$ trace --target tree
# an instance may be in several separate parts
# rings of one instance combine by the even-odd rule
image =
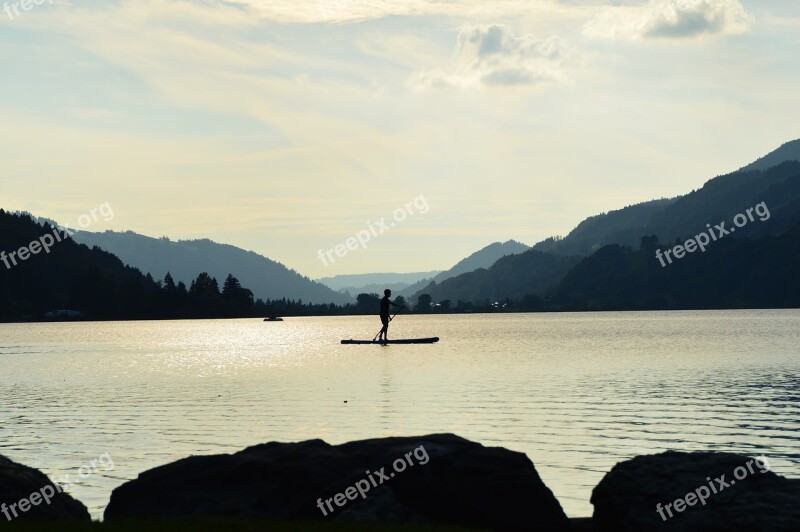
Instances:
[[[222,316],[222,298],[219,289],[217,280],[204,271],[191,284],[189,291],[193,309],[192,307],[193,314],[197,317],[210,318]]]
[[[427,312],[431,309],[432,297],[428,294],[421,294],[418,298],[418,302],[415,308],[416,311],[423,312]]]
[[[167,293],[171,293],[177,290],[174,280],[169,271],[164,277],[163,286]]]
[[[522,308],[526,310],[539,310],[543,307],[543,303],[541,299],[537,295],[533,294],[526,294],[523,298],[521,304]]]
[[[189,291],[190,294],[195,295],[199,295],[208,293],[219,295],[219,288],[217,280],[209,275],[207,272],[203,272],[192,282]]]
[[[225,302],[225,315],[229,317],[247,317],[252,315],[255,303],[253,293],[248,289],[243,288],[238,279],[231,274],[229,274],[223,286],[222,296]]]
[[[648,236],[642,236],[641,240],[640,249],[647,251],[652,251],[656,249],[659,245],[658,238],[656,235],[652,235]]]
[[[473,306],[472,302],[460,300],[458,300],[455,308],[456,312],[468,312],[472,311],[473,307]]]
[[[234,296],[238,294],[242,287],[238,279],[231,274],[229,274],[224,283],[222,294],[228,296]]]
[[[357,296],[357,302],[356,307],[359,312],[368,314],[373,313],[377,313],[380,307],[380,297],[376,294],[370,294],[362,293]]]

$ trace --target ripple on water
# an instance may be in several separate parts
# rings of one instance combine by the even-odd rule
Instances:
[[[767,455],[776,473],[800,477],[800,381],[800,311],[732,311],[716,312],[458,316],[404,316],[392,323],[394,336],[442,336],[442,343],[430,346],[340,346],[338,339],[375,335],[375,318],[299,318],[266,328],[260,320],[0,325],[2,372],[0,376],[0,453],[57,477],[76,474],[81,466],[107,451],[114,460],[114,471],[100,471],[72,489],[72,493],[88,505],[94,517],[100,517],[112,489],[145,470],[189,455],[231,452],[269,440],[286,441],[321,438],[333,443],[383,436],[452,432],[474,440],[527,453],[570,516],[591,515],[591,489],[616,462],[638,455],[669,450],[715,450]]]

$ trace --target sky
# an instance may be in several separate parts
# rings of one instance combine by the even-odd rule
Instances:
[[[552,235],[564,235],[586,217],[647,200],[687,193],[715,176],[733,171],[800,135],[800,3],[795,0],[474,0],[116,0],[37,0],[41,3],[0,2],[0,208],[29,211],[75,227],[81,215],[108,203],[114,219],[99,218],[88,231],[125,230],[174,239],[208,238],[261,253],[313,278],[349,273],[443,270],[489,243],[514,239],[531,245]]]

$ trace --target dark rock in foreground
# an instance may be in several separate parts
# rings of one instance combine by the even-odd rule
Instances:
[[[90,514],[84,505],[59,489],[46,475],[36,469],[16,463],[0,455],[0,524],[10,521],[14,522],[32,520],[78,520],[91,521]]]
[[[541,480],[530,460],[523,454],[500,448],[489,448],[453,435],[430,435],[421,437],[373,439],[332,446],[320,440],[292,443],[269,443],[249,448],[232,455],[190,457],[146,472],[115,490],[105,513],[105,520],[147,518],[210,518],[325,519],[466,526],[502,530],[568,530],[569,523],[557,500]]]
[[[667,452],[662,454],[638,457],[618,464],[607,474],[593,491],[591,501],[595,507],[593,519],[596,529],[602,531],[800,531],[800,481],[785,479],[770,471],[768,461],[734,454],[701,452],[693,453]]]

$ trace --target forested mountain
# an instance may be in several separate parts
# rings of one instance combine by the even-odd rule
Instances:
[[[488,268],[501,258],[511,255],[523,253],[531,248],[526,245],[513,240],[505,242],[498,242],[488,245],[456,263],[453,267],[430,278],[423,279],[401,290],[396,293],[414,301],[423,293],[429,294],[434,291],[443,295],[444,292],[434,290],[430,285],[441,283],[448,279],[483,268]]]
[[[505,242],[498,242],[488,245],[456,263],[453,267],[435,276],[431,279],[424,279],[399,292],[403,296],[415,300],[422,293],[431,293],[434,288],[429,289],[429,285],[442,283],[448,279],[481,269],[485,269],[490,267],[501,258],[511,255],[520,254],[532,248],[526,245],[513,240]]]
[[[510,255],[519,254],[531,249],[529,246],[513,240],[503,242],[497,242],[489,245],[461,260],[448,270],[440,273],[433,278],[433,281],[440,283],[447,279],[482,268],[488,268],[501,258]]]
[[[552,237],[534,245],[533,249],[565,255],[587,255],[606,245],[613,243],[625,243],[634,242],[639,238],[653,216],[675,201],[675,199],[661,199],[638,204],[590,217],[583,221],[564,238]]]
[[[228,275],[221,290],[217,280],[202,271],[188,288],[182,283],[176,285],[169,276],[163,284],[125,264],[111,253],[76,243],[63,232],[46,223],[42,225],[26,215],[8,213],[0,209],[0,317],[1,321],[40,320],[53,311],[75,310],[84,319],[106,320],[215,317],[250,317],[254,311],[253,295],[232,276]]]
[[[785,181],[800,173],[800,140],[787,143],[739,171],[711,179],[700,189],[677,198],[650,201],[586,219],[564,238],[550,238],[534,245],[534,249],[569,255],[576,254],[587,255],[604,246],[611,244],[638,246],[641,235],[654,234],[663,240],[698,231],[708,223],[717,223],[767,199],[766,195],[771,186]],[[770,234],[777,234],[786,229],[787,225],[770,224],[766,231]],[[785,213],[778,212],[779,217],[784,218]]]
[[[116,255],[126,263],[152,275],[155,279],[162,279],[167,272],[171,273],[176,282],[190,283],[200,272],[207,272],[213,277],[224,279],[228,273],[232,273],[260,299],[301,299],[306,302],[343,304],[353,302],[353,299],[299,274],[278,263],[253,252],[207,240],[172,241],[166,238],[155,239],[128,231],[123,233],[109,231],[101,233],[78,232],[74,237],[76,241],[92,246],[97,246]]]
[[[713,249],[689,254],[665,268],[655,259],[654,252],[660,245],[652,242],[636,251],[617,245],[605,247],[584,260],[564,277],[551,291],[550,310],[643,310],[756,308],[800,308],[800,225],[780,236],[768,236],[757,239],[723,239],[713,244]]]
[[[716,225],[723,221],[730,227],[733,217],[763,202],[771,213],[768,221],[751,223],[729,236],[738,238],[778,235],[797,225],[800,220],[800,162],[793,161],[784,163],[764,171],[760,170],[738,172],[710,180],[700,189],[681,197],[653,216],[640,235],[657,235],[661,241],[670,241],[680,237],[690,237],[704,230],[707,224]],[[635,246],[640,242],[626,241],[617,243]]]
[[[569,257],[532,250],[523,253],[504,256],[487,269],[482,268],[447,279],[440,283],[433,282],[421,292],[430,295],[434,302],[450,301],[455,305],[458,301],[473,302],[485,300],[502,301],[507,298],[520,299],[527,295],[538,295],[544,293],[546,289],[559,280],[573,267],[580,262],[581,258],[577,256]]]
[[[549,239],[536,245],[533,250],[549,252],[567,258],[590,255],[591,264],[617,260],[609,250],[625,246],[638,250],[643,236],[649,236],[658,241],[674,243],[687,239],[723,222],[727,228],[733,228],[733,217],[750,209],[753,220],[728,235],[726,240],[759,239],[770,236],[780,236],[800,225],[800,161],[787,161],[765,170],[741,171],[711,179],[700,189],[675,199],[651,201],[587,219],[563,239]],[[507,257],[495,267],[455,277],[445,282],[427,286],[413,297],[426,293],[432,296],[434,303],[445,299],[477,302],[487,298],[500,300],[506,298],[519,301],[526,296],[546,297],[552,293],[548,283],[559,281],[575,263],[560,262],[527,252],[515,257]],[[584,274],[571,272],[567,278],[575,282]],[[712,293],[706,293],[711,298],[706,303],[712,307],[716,304]],[[782,158],[791,152],[783,149],[776,158]],[[717,252],[716,246],[705,253],[712,254]],[[656,266],[661,267],[654,257],[649,258]],[[582,294],[573,297],[580,301]],[[734,248],[742,251],[748,247]]]
[[[766,170],[786,161],[800,161],[800,139],[786,143],[776,150],[768,154],[740,170],[741,171],[762,170]]]

